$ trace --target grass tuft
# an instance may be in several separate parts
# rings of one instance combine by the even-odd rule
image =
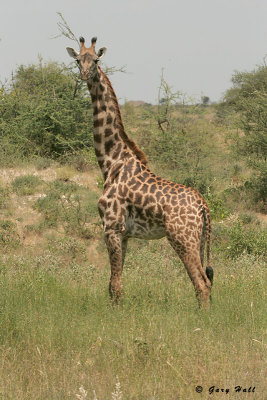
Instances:
[[[23,176],[19,176],[14,179],[11,183],[12,188],[15,193],[19,196],[31,195],[39,191],[43,184],[43,182],[38,176],[30,175],[25,175]]]
[[[42,214],[44,218],[42,224],[49,227],[57,228],[61,226],[65,233],[77,235],[88,239],[92,237],[92,228],[88,225],[97,214],[97,207],[96,205],[98,197],[95,192],[91,192],[74,183],[68,182],[64,182],[60,180],[56,180],[48,186],[45,195],[37,200],[34,206],[34,208]]]

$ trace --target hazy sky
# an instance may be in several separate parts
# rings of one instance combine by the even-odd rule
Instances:
[[[174,90],[179,90],[196,97],[207,95],[214,101],[218,100],[229,86],[233,70],[251,70],[258,64],[262,63],[267,51],[267,0],[102,0],[98,1],[82,0],[0,0],[0,45],[1,51],[0,80],[8,79],[19,64],[37,63],[39,53],[45,61],[53,60],[67,63],[71,61],[65,49],[68,46],[75,47],[75,43],[62,38],[52,40],[51,37],[59,33],[57,25],[59,18],[56,12],[61,12],[77,37],[84,36],[88,45],[92,36],[98,36],[97,48],[105,46],[108,50],[103,61],[110,66],[126,66],[127,74],[118,73],[110,78],[121,103],[125,100],[141,100],[156,103],[161,71],[165,67],[165,78]]]

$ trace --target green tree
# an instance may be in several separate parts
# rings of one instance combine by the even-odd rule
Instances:
[[[52,62],[43,65],[41,58],[38,65],[19,66],[12,79],[10,84],[3,87],[0,93],[0,131],[1,153],[5,156],[7,152],[13,154],[17,153],[26,157],[37,155],[55,158],[68,152],[72,152],[85,147],[91,147],[93,143],[91,123],[92,118],[91,101],[84,86],[77,80],[77,76],[71,68]]]
[[[253,168],[254,172],[254,177],[248,186],[252,189],[256,200],[262,202],[266,208],[267,188],[267,166],[266,162],[267,158],[267,66],[263,65],[250,72],[236,72],[232,79],[233,87],[227,91],[225,98],[225,102],[235,110],[238,114],[237,125],[239,130],[235,138],[235,146],[236,152],[239,156],[244,157],[249,166]]]
[[[203,108],[191,98],[179,91],[174,91],[171,86],[167,83],[162,72],[161,77],[158,95],[158,103],[157,107],[144,110],[144,118],[147,120],[155,121],[154,129],[149,132],[149,143],[146,152],[150,160],[154,159],[157,164],[163,167],[167,165],[172,171],[170,178],[188,186],[192,186],[204,194],[212,185],[213,178],[211,168],[212,161],[210,155],[212,150],[214,153],[214,141],[212,141],[213,134],[208,128],[205,122],[201,123],[198,117],[203,112]]]
[[[202,96],[201,99],[201,103],[203,106],[207,106],[210,102],[210,98],[207,96]]]

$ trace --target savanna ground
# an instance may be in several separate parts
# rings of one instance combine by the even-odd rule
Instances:
[[[215,273],[211,310],[199,311],[193,288],[182,264],[165,239],[154,241],[131,240],[127,254],[123,276],[124,294],[119,306],[112,306],[108,297],[109,263],[97,210],[97,199],[102,190],[103,180],[93,158],[91,151],[55,161],[47,157],[35,157],[12,161],[12,151],[3,153],[7,158],[0,171],[0,248],[0,343],[1,347],[0,382],[0,398],[7,400],[50,400],[59,399],[136,400],[247,399],[267,399],[266,375],[267,333],[266,217],[264,206],[259,200],[256,204],[248,189],[252,171],[245,162],[233,155],[229,144],[236,129],[224,119],[220,121],[215,106],[173,108],[171,116],[159,126],[159,119],[165,117],[165,108],[160,117],[158,108],[145,105],[137,107],[126,103],[122,110],[127,131],[146,152],[152,169],[162,176],[197,187],[209,202],[213,215],[212,263]],[[221,391],[209,394],[209,388],[214,386]],[[203,386],[203,393],[197,393],[195,386]],[[241,392],[235,393],[235,386],[242,386]]]

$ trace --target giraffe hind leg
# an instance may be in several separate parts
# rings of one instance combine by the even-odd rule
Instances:
[[[181,235],[173,233],[167,232],[167,237],[171,245],[177,253],[182,261],[193,284],[200,307],[208,307],[210,298],[211,288],[211,283],[209,278],[203,268],[202,262],[198,246],[190,246],[186,244]]]
[[[202,236],[201,238],[200,247],[200,257],[202,266],[204,269],[204,260],[205,242],[205,237]],[[207,266],[205,270],[207,276],[211,283],[212,286],[213,284],[214,272],[212,267],[211,266]],[[210,299],[211,301],[211,296]]]
[[[204,269],[204,256],[206,241],[206,232],[205,219],[203,225],[202,229],[202,233],[200,241],[200,257],[202,266]],[[213,283],[214,272],[212,267],[208,265],[206,268],[206,274],[212,285]]]
[[[200,249],[200,257],[202,266],[204,269],[204,259],[205,243],[205,239],[201,238]],[[205,272],[206,270],[206,274],[209,279],[211,283],[211,285],[213,284],[213,280],[214,274],[213,268],[211,266],[207,266]]]

